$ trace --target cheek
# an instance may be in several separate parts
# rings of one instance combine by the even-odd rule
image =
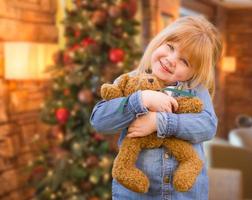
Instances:
[[[163,47],[162,46],[160,47],[153,52],[151,56],[151,63],[153,63],[157,62],[160,58],[161,57],[166,55],[166,52],[165,52]]]
[[[182,80],[180,81],[185,81],[190,79],[191,78],[193,74],[190,68],[183,68],[185,69],[180,69],[179,72],[178,70],[176,74],[178,79]]]
[[[159,53],[158,55],[158,52],[153,52],[152,56],[151,57],[151,63],[152,65],[157,61]]]

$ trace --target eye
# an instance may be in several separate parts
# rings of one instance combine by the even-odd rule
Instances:
[[[152,69],[147,69],[144,71],[148,74],[151,74],[152,73]]]
[[[172,45],[168,43],[167,42],[167,46],[171,49],[169,50],[174,51],[175,50],[173,45]]]
[[[179,59],[188,67],[190,66],[187,60],[183,58]]]

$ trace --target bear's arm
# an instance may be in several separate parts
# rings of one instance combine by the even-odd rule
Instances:
[[[141,98],[141,91],[138,91],[127,97],[122,97],[113,99],[108,101],[104,101],[104,100],[97,103],[93,109],[92,113],[90,117],[90,122],[93,127],[99,132],[107,134],[111,134],[116,133],[121,130],[128,127],[132,122],[137,117],[144,114],[148,112],[148,110],[142,105]],[[123,109],[120,109],[122,105],[124,100],[127,100],[123,107]]]
[[[196,96],[200,98],[203,104],[203,108],[202,112],[198,113],[177,114],[173,113],[163,112],[157,112],[157,136],[162,138],[163,137],[167,137],[174,136],[181,139],[186,140],[192,143],[199,143],[208,140],[212,139],[216,133],[217,125],[217,118],[213,108],[212,102],[211,98],[207,89],[200,86],[195,89]]]

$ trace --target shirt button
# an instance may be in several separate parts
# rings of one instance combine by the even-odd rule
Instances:
[[[169,158],[169,153],[167,151],[164,156],[166,160],[167,159]]]
[[[165,176],[163,181],[165,181],[163,182],[168,184],[169,182],[169,177],[167,176]]]

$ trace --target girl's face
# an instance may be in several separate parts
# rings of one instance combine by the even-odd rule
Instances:
[[[193,68],[186,57],[186,56],[181,54],[179,47],[177,43],[173,43],[169,42],[167,43],[162,45],[155,50],[153,52],[151,56],[151,63],[152,73],[160,79],[167,83],[168,84],[172,84],[176,82],[177,81],[186,81],[192,78],[194,72]]]

